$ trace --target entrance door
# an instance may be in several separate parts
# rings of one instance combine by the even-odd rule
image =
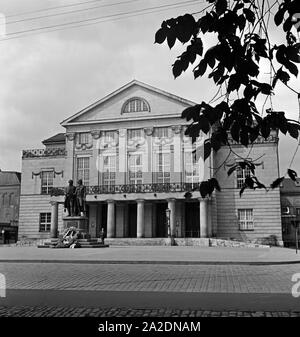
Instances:
[[[166,216],[167,202],[163,202],[161,203],[157,203],[156,206],[156,231],[157,237],[167,237],[167,225]]]
[[[200,218],[199,202],[186,202],[185,205],[185,237],[200,237],[200,221],[199,216]]]
[[[132,238],[136,238],[137,236],[137,205],[132,203],[128,205],[128,237]]]

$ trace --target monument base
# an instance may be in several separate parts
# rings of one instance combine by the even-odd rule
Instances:
[[[88,218],[85,216],[65,216],[67,217],[63,217],[63,224],[64,230],[69,229],[67,228],[73,227],[77,229],[81,234],[88,234]]]

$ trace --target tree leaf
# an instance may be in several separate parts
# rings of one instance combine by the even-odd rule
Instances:
[[[288,123],[287,126],[288,131],[291,137],[292,137],[296,139],[298,138],[299,133],[298,129],[299,131],[299,125],[292,123]]]
[[[167,36],[167,28],[161,28],[156,32],[155,37],[155,43],[162,44],[165,40]]]
[[[218,191],[222,191],[221,190],[218,180],[215,178],[211,178],[210,181],[212,185],[214,188],[215,189]]]
[[[227,7],[228,3],[227,5],[227,0],[217,0],[216,4],[215,8],[216,6],[216,11],[218,15],[220,15],[224,13],[226,11]]]
[[[174,78],[176,78],[181,75],[182,71],[183,73],[182,62],[180,60],[176,60],[174,64],[173,65],[172,71],[173,71]]]
[[[284,177],[279,177],[281,178],[278,178],[272,182],[273,183],[269,186],[273,189],[277,187],[281,184],[284,179]]]
[[[203,59],[202,59],[194,71],[194,77],[196,78],[203,75],[205,73],[207,66],[207,62]]]
[[[204,198],[209,194],[210,190],[208,181],[204,181],[200,183],[200,193],[202,197],[203,198]]]
[[[247,20],[252,24],[254,24],[255,20],[255,15],[253,11],[248,8],[244,8],[243,11]]]
[[[238,165],[235,165],[233,166],[229,169],[227,173],[229,177],[236,169],[237,169]]]
[[[205,160],[210,156],[211,152],[211,143],[209,139],[207,139],[206,141],[205,139],[204,146],[204,160]]]
[[[278,26],[282,23],[284,16],[285,12],[285,8],[281,6],[281,7],[277,12],[274,17],[274,21],[277,26]]]
[[[294,170],[290,169],[288,169],[287,172],[290,178],[294,181],[298,180],[296,179],[297,175],[297,174]]]
[[[210,129],[210,125],[208,119],[202,115],[203,116],[200,116],[198,121],[199,127],[206,135],[208,133]]]

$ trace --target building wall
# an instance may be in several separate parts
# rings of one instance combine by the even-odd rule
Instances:
[[[18,225],[19,215],[20,189],[20,185],[11,185],[9,186],[0,186],[0,224],[13,225],[15,226]]]
[[[221,167],[217,173],[217,179],[219,180],[222,190],[216,194],[217,213],[217,237],[233,238],[241,240],[260,240],[262,241],[270,239],[275,236],[278,241],[282,241],[281,219],[280,196],[279,188],[267,191],[263,189],[252,190],[246,189],[240,198],[239,194],[240,188],[237,188],[237,175],[234,171],[229,178],[227,172],[231,165],[235,163],[239,159],[238,155],[246,156],[249,152],[249,148],[246,149],[241,146],[232,146],[237,155],[231,154],[225,162],[225,160],[229,152],[229,147],[222,147],[215,157],[215,167]],[[265,142],[263,143],[254,145],[250,153],[249,157],[258,164],[255,171],[257,178],[268,187],[279,174],[278,169],[277,142]],[[239,230],[238,209],[249,209],[253,209],[254,231]]]
[[[40,213],[47,213],[51,212],[50,195],[41,195],[41,178],[38,174],[43,170],[55,170],[55,172],[64,172],[64,164],[65,160],[64,157],[44,157],[38,158],[23,158],[22,163],[22,176],[20,201],[19,224],[19,240],[26,237],[31,238],[49,238],[49,232],[40,232],[39,229]],[[52,185],[60,187],[66,186],[67,183],[64,174],[56,174]],[[63,206],[60,204],[59,213],[59,231],[62,227],[62,218]]]
[[[184,156],[184,149],[189,147],[183,138],[185,129],[181,115],[182,110],[190,105],[182,100],[154,93],[146,88],[133,87],[92,108],[85,113],[64,124],[66,128],[66,157],[36,157],[23,159],[20,216],[20,234],[37,238],[48,234],[38,232],[39,212],[50,212],[51,208],[50,203],[51,197],[47,195],[41,195],[41,182],[39,174],[43,169],[52,169],[63,174],[57,174],[54,180],[54,187],[65,187],[69,179],[77,180],[76,169],[76,161],[79,156],[86,156],[90,158],[89,181],[88,186],[98,186],[102,184],[100,168],[102,159],[101,155],[103,148],[99,145],[102,131],[117,130],[118,134],[118,160],[115,185],[128,184],[127,165],[127,154],[129,147],[127,143],[127,129],[143,128],[146,143],[142,146],[143,150],[148,150],[147,155],[143,155],[143,164],[145,169],[143,173],[143,184],[157,183],[153,179],[153,152],[154,144],[151,135],[151,128],[169,126],[172,131],[172,138],[169,143],[171,156],[171,183],[180,183],[185,181],[183,171],[185,164],[183,160]],[[201,173],[200,181],[212,178],[212,167],[217,168],[216,177],[221,185],[222,191],[213,194],[208,201],[208,208],[210,236],[214,236],[247,240],[263,239],[275,235],[277,239],[281,241],[280,198],[279,189],[267,192],[263,190],[250,191],[246,190],[241,198],[236,183],[236,172],[228,178],[227,173],[230,165],[235,163],[239,155],[245,156],[250,152],[249,157],[253,160],[257,160],[257,177],[268,186],[274,177],[278,176],[277,142],[265,142],[246,149],[237,145],[232,145],[237,155],[232,154],[227,158],[229,149],[223,146],[212,159],[206,160],[203,164],[203,151],[200,157]],[[99,223],[103,217],[103,207],[98,207],[100,202],[104,203],[109,199],[115,200],[115,237],[124,237],[128,228],[128,217],[127,204],[138,199],[145,199],[145,237],[155,236],[156,208],[154,201],[161,201],[170,198],[176,198],[175,217],[176,230],[181,237],[185,233],[187,215],[185,214],[184,197],[185,192],[149,193],[115,193],[107,194],[95,192],[87,196],[87,201],[90,205],[89,226],[92,235],[96,235],[99,230]],[[151,112],[131,113],[123,114],[121,109],[127,98],[136,97],[142,97],[148,101],[151,108]],[[239,231],[237,210],[243,208],[253,208],[254,231]],[[89,132],[91,136],[91,142],[86,146],[76,146],[76,134],[80,132]],[[199,191],[194,191],[192,198],[198,202],[200,197]],[[62,206],[60,205],[59,225],[61,226]],[[63,202],[63,196],[51,198]],[[201,134],[199,145],[206,137]],[[201,219],[195,219],[199,226]],[[46,144],[50,150],[52,144]]]

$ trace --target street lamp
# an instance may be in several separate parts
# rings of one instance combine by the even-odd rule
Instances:
[[[172,237],[171,236],[170,225],[170,215],[171,211],[168,207],[165,212],[166,212],[167,228],[168,234],[168,238]]]

